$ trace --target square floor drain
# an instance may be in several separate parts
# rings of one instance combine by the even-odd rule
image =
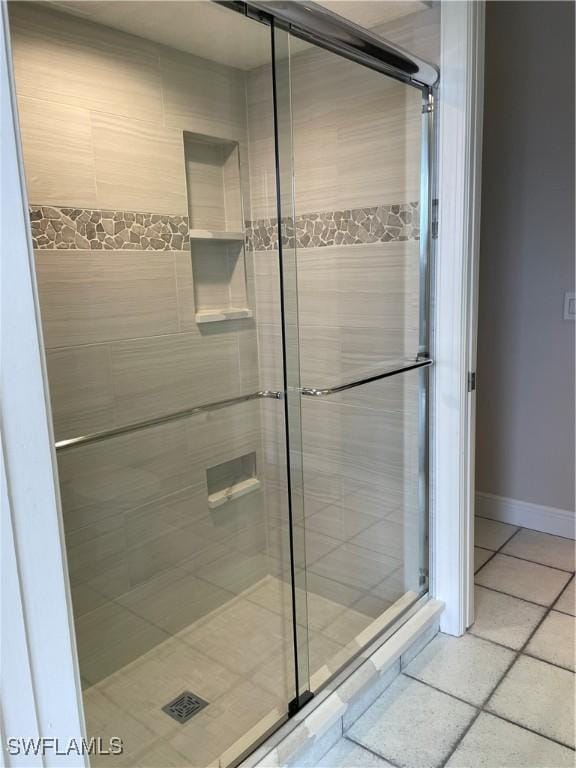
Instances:
[[[182,724],[188,721],[196,714],[208,705],[206,701],[188,691],[185,691],[168,704],[161,709],[178,722]]]

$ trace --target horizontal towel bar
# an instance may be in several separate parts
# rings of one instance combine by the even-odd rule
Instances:
[[[112,429],[59,441],[54,444],[57,451],[64,449],[97,442],[110,438],[130,433],[202,413],[217,410],[248,401],[263,398],[282,399],[283,392],[265,390],[225,400],[210,403],[140,422]]]
[[[397,361],[391,362],[382,370],[377,371],[373,370],[347,382],[329,387],[324,388],[304,387],[300,390],[302,395],[312,397],[316,397],[327,396],[351,389],[392,376],[432,365],[433,361],[428,358],[417,358],[413,360]]]
[[[138,431],[202,413],[221,409],[241,403],[262,398],[282,399],[284,395],[283,391],[265,390],[225,400],[213,402],[144,421],[124,426],[59,441],[54,444],[57,451],[94,443],[110,438]],[[410,360],[390,362],[385,369],[371,372],[344,383],[324,388],[303,387],[299,391],[301,395],[312,397],[327,396],[412,370],[432,365],[432,360],[426,358]]]

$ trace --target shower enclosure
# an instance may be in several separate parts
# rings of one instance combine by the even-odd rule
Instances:
[[[433,68],[311,3],[72,2],[11,4],[10,21],[17,95],[50,392],[73,613],[88,735],[121,737],[123,765],[230,765],[298,710],[373,639],[395,625],[427,591],[429,303],[430,191]]]

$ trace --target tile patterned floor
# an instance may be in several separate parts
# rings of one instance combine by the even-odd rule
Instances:
[[[220,755],[261,722],[263,733],[283,716],[293,695],[291,596],[288,584],[268,575],[256,584],[85,691],[84,700],[88,734],[121,736],[124,743],[124,755],[92,758],[95,765],[160,768],[204,768],[218,764]],[[311,620],[308,638],[311,673],[324,666],[333,673],[356,651],[355,638],[373,622],[374,617],[309,592],[307,602]],[[211,704],[182,726],[162,712],[162,707],[187,689]]]
[[[393,683],[354,724],[322,760],[318,768],[561,768],[576,765],[574,702],[574,626],[574,541],[479,518],[476,522],[476,622],[461,639],[439,634],[416,656]]]

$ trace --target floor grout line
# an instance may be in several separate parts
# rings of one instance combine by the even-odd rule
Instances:
[[[570,585],[570,584],[574,579],[575,578],[574,573],[572,577],[572,578],[568,580],[568,581],[562,589],[561,591],[556,599],[554,604],[556,604],[560,598],[567,590]]]
[[[530,605],[542,608],[546,610],[552,606],[544,605],[513,594],[508,592],[484,585],[475,581],[475,586],[488,590],[492,592],[510,597]],[[555,597],[554,602],[559,598]],[[557,596],[559,597],[561,593]]]
[[[479,568],[475,573],[477,573],[489,563],[493,559],[496,554],[502,554],[509,557],[542,566],[574,575],[576,571],[576,569],[569,569],[561,568],[543,563],[516,555],[505,552],[503,550],[512,540],[524,530],[532,530],[520,527],[509,536],[496,550],[493,550],[489,547],[474,543],[476,547],[492,552],[492,554]],[[479,518],[482,519],[491,520],[488,518]],[[495,523],[499,521],[491,521]]]
[[[483,563],[476,573],[480,572],[485,566],[493,560],[496,554],[500,553],[504,546],[510,542],[519,532],[522,528],[519,528],[513,532],[497,549],[493,551],[486,547],[482,547],[485,549],[488,549],[488,551],[492,551],[492,555]]]
[[[533,532],[538,533],[544,536],[549,536],[562,539],[569,541],[574,541],[570,536],[564,536],[557,534],[552,534],[545,531],[541,531],[536,529],[528,528],[525,526],[518,526],[519,530],[525,530]],[[475,513],[474,517],[480,519],[498,523],[502,525],[509,525],[515,527],[517,526],[512,523],[507,523],[503,521],[481,515]]]
[[[574,575],[575,571],[570,569],[562,568],[556,566],[552,566],[548,564],[533,560],[500,550],[495,553],[508,557],[525,562],[527,562],[557,571]],[[488,548],[483,547],[484,550]]]
[[[522,558],[518,558],[512,555],[507,555],[502,552],[503,548],[517,535],[523,530],[531,530],[520,527],[508,538],[504,541],[497,550],[493,551],[493,553],[479,569],[474,572],[474,581],[475,585],[491,590],[497,593],[506,595],[525,602],[529,604],[545,608],[551,608],[557,601],[566,589],[572,579],[570,578],[557,596],[553,599],[552,606],[546,606],[506,592],[490,587],[484,585],[476,582],[477,575],[494,559],[497,554],[503,554],[505,556],[524,561],[560,572],[572,574],[572,578],[574,578],[574,572],[551,567]]]
[[[529,655],[524,653],[530,642],[552,611],[555,603],[563,593],[570,582],[570,578],[550,606],[544,607],[545,611],[540,619],[529,633],[525,641],[517,651],[512,651],[515,653],[515,657],[511,663],[482,706],[482,711],[490,712],[490,714],[497,714],[486,708],[495,695],[497,691],[518,661],[523,655],[529,657]],[[540,737],[549,738],[549,740],[558,743],[555,739],[550,738],[539,732]],[[538,733],[529,728],[526,728],[518,723],[513,723],[534,733]],[[543,663],[549,663],[544,660],[539,660]],[[562,746],[568,746],[563,743]]]
[[[576,670],[565,667],[557,663],[550,661],[549,660],[535,655],[526,650],[522,652],[522,655],[535,660],[545,663],[558,669],[573,673],[574,674]]]
[[[475,709],[476,713],[441,763],[439,768],[444,768],[472,728],[482,713],[489,714],[508,723],[565,748],[575,751],[573,747],[498,714],[488,709],[488,705],[513,668],[521,657],[531,658],[556,668],[571,672],[566,668],[531,655],[526,650],[530,642],[550,614],[554,610],[554,606],[569,586],[574,576],[573,572],[550,567],[539,563],[535,564],[565,573],[571,573],[572,577],[566,583],[550,605],[546,606],[479,584],[477,586],[543,609],[543,614],[518,650],[514,649],[489,639],[476,636],[470,628],[466,631],[474,637],[509,651],[514,655],[505,670],[484,700],[481,705],[476,705],[447,691],[441,689],[402,670],[401,674],[410,679],[425,685],[438,692],[448,696]],[[519,527],[487,560],[476,573],[486,566],[523,528]],[[524,558],[514,558],[528,562],[535,562]]]
[[[487,706],[495,691],[504,680],[517,660],[515,657],[511,662],[495,687],[487,697],[481,706],[472,703],[454,694],[437,687],[428,682],[415,677],[403,671],[401,674],[414,681],[422,684],[438,692],[470,707],[477,711],[476,715],[458,739],[456,746],[440,766],[442,768],[454,753],[474,723],[482,713],[487,714],[502,720],[521,729],[539,736],[544,739],[555,743],[572,751],[576,751],[575,748],[570,746],[531,728],[514,721],[487,708]]]
[[[575,752],[575,748],[552,737],[543,734],[543,733],[526,726],[488,709],[483,708],[481,713],[490,715],[507,723],[537,736],[545,740],[569,750]]]
[[[529,658],[570,673],[570,669],[530,654],[526,649],[533,638],[551,613],[556,610],[555,605],[570,585],[574,578],[574,572],[550,566],[513,555],[505,555],[511,558],[528,562],[563,573],[571,575],[550,605],[544,605],[477,583],[479,587],[541,609],[542,615],[532,628],[519,648],[515,649],[493,640],[476,635],[471,628],[466,631],[476,639],[506,650],[511,654],[511,659],[495,684],[479,705],[475,704],[416,677],[403,669],[400,674],[413,681],[419,683],[472,708],[476,712],[438,767],[444,768],[462,743],[482,713],[488,714],[526,732],[530,733],[566,749],[576,751],[573,747],[547,735],[497,713],[488,708],[495,695],[521,657]],[[380,759],[388,762],[398,768],[392,761],[383,754],[372,749],[343,730],[343,737],[360,748]],[[524,529],[520,527],[494,551],[482,548],[492,553],[487,561],[478,569],[477,573],[491,561],[517,535]],[[365,711],[369,712],[375,702]]]
[[[484,637],[473,632],[470,628],[467,633],[480,640],[484,641],[493,645],[497,647],[512,651],[512,652],[517,653],[518,649],[512,647],[496,641],[490,638]],[[543,606],[537,606],[543,608]]]
[[[367,752],[373,755],[379,759],[387,762],[395,768],[402,768],[397,763],[393,762],[390,758],[386,757],[382,754],[377,752],[369,747],[366,746],[349,735],[345,735],[344,738],[353,743]]]
[[[441,761],[439,768],[444,768],[455,753],[467,735],[471,730],[478,719],[482,713],[482,709],[476,709],[475,713],[469,724],[465,727],[463,731],[457,739],[455,744],[449,751],[445,758]]]
[[[410,674],[404,670],[400,673],[410,679],[428,687],[457,701],[475,709],[481,709],[481,705],[471,703],[471,702],[455,694],[440,688],[429,682],[416,677],[414,675]]]

